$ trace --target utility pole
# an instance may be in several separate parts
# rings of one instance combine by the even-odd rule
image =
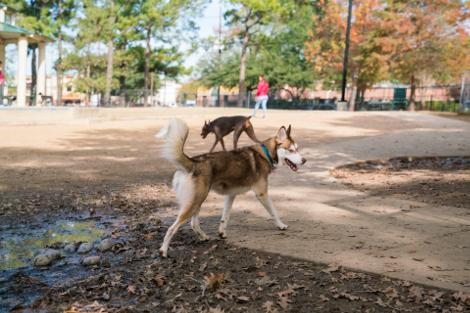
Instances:
[[[341,103],[345,104],[345,91],[346,85],[347,67],[348,63],[349,45],[350,34],[351,22],[352,12],[353,0],[349,0],[349,5],[348,20],[347,25],[346,42],[344,59],[343,70],[342,88],[342,92]]]
[[[219,74],[220,76],[221,64],[221,60],[222,46],[221,39],[222,11],[222,5],[220,5],[219,20],[219,29],[218,34],[219,32],[218,41],[218,62]],[[219,84],[217,94],[217,106],[220,107],[220,90],[221,86]]]
[[[150,87],[151,91],[150,96],[151,97],[150,106],[152,106],[153,100],[153,94],[154,78],[154,72],[152,72],[151,75],[151,87],[150,85],[151,89]]]

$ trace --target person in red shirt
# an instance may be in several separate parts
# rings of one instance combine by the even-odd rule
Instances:
[[[263,118],[265,118],[266,114],[267,105],[268,97],[269,85],[265,76],[263,75],[259,77],[259,83],[257,89],[257,103],[256,101],[254,112],[252,116],[255,117],[261,103],[263,110]]]

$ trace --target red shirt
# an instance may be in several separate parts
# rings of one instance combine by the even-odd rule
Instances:
[[[257,96],[266,96],[268,93],[269,88],[269,84],[266,82],[262,81],[260,82],[259,82],[257,90]]]

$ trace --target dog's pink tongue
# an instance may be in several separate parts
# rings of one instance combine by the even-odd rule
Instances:
[[[276,170],[272,170],[271,173],[276,173]]]

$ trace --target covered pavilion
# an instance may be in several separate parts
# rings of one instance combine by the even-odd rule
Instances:
[[[16,17],[18,11],[0,3],[0,59],[3,63],[3,68],[5,68],[5,47],[9,44],[13,43],[18,45],[18,61],[17,84],[17,91],[16,95],[17,99],[17,106],[21,107],[26,106],[26,75],[27,51],[28,43],[38,43],[38,48],[39,52],[38,59],[37,84],[37,94],[42,93],[44,96],[46,85],[46,66],[45,61],[46,43],[54,43],[55,41],[47,37],[39,35],[31,31],[16,26]]]

